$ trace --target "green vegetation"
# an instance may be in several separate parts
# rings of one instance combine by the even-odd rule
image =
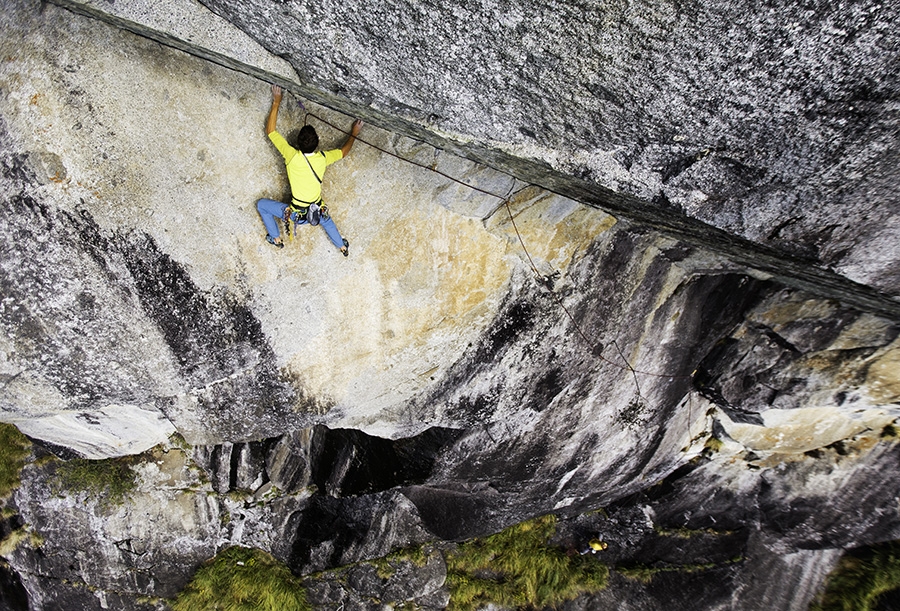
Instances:
[[[178,596],[172,605],[173,611],[307,611],[311,608],[307,601],[302,581],[291,573],[287,567],[262,550],[239,547],[231,547],[221,552],[197,571],[190,583]]]
[[[683,539],[689,539],[705,535],[712,536],[723,536],[732,535],[734,531],[724,530],[716,530],[711,528],[701,529],[690,529],[686,527],[679,527],[672,529],[666,529],[655,525],[654,529],[657,534],[661,536],[678,538]]]
[[[616,567],[616,571],[628,579],[639,581],[646,584],[651,582],[654,575],[661,571],[660,569],[656,569],[644,566],[645,565],[637,565],[639,566],[627,567]]]
[[[668,572],[673,572],[687,574],[709,570],[721,566],[725,566],[742,562],[746,559],[742,556],[738,555],[727,561],[716,563],[701,563],[648,567],[640,564],[622,567],[615,567],[616,571],[625,577],[646,583],[650,583],[655,575]],[[730,531],[714,531],[710,529],[698,531],[694,531],[686,529],[678,529],[677,531],[659,532],[665,536],[675,536],[681,538],[689,538],[701,534],[708,534],[717,535],[730,534]]]
[[[724,445],[723,441],[716,437],[710,436],[706,441],[704,445],[704,449],[709,451],[710,453],[714,453],[720,451]]]
[[[555,533],[556,519],[552,515],[538,518],[513,526],[497,534],[463,543],[456,551],[447,554],[448,575],[447,580],[451,595],[449,609],[470,611],[489,603],[515,607],[551,607],[585,593],[596,592],[606,587],[608,568],[590,555],[567,556],[562,549],[548,545],[549,538]]]
[[[0,498],[5,498],[20,485],[20,474],[30,450],[30,442],[14,425],[6,423],[0,423]]]
[[[250,491],[243,489],[232,489],[225,493],[225,496],[230,500],[237,502],[249,502],[253,495]]]
[[[900,542],[887,542],[844,556],[828,579],[825,591],[818,602],[811,605],[810,611],[867,611],[877,608],[878,597],[883,594],[900,588]]]
[[[31,532],[26,528],[19,528],[8,534],[0,543],[0,556],[6,557],[13,553],[20,544],[27,541],[34,548],[39,547],[43,540],[36,534]]]
[[[716,565],[712,563],[704,564],[678,565],[660,567],[647,567],[643,565],[638,565],[631,567],[616,568],[617,572],[627,578],[639,581],[643,583],[650,583],[655,575],[664,572],[695,573],[715,568]]]
[[[372,560],[367,562],[376,567],[378,576],[383,579],[389,579],[394,573],[397,567],[406,562],[411,563],[418,567],[424,567],[427,563],[432,551],[423,545],[418,545],[400,549],[384,557]]]
[[[168,439],[170,445],[174,448],[180,449],[185,452],[189,452],[192,450],[192,446],[188,443],[180,433],[174,432]]]
[[[121,504],[136,487],[136,474],[131,467],[135,460],[134,456],[101,460],[74,459],[60,464],[51,483],[54,492],[59,493],[66,491],[84,491],[100,497],[102,505],[109,506]]]

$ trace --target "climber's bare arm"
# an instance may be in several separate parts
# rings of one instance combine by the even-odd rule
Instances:
[[[357,119],[353,124],[351,128],[351,133],[347,140],[341,148],[342,154],[345,158],[349,153],[352,147],[354,142],[360,131],[363,124],[361,120]]]
[[[271,88],[273,97],[270,111],[267,119],[266,130],[267,135],[277,130],[276,129],[277,116],[283,93],[281,87],[272,84]]]

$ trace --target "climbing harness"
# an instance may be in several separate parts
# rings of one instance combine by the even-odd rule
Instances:
[[[314,226],[320,225],[321,221],[331,218],[327,207],[320,198],[317,203],[306,204],[302,206],[287,205],[284,210],[282,219],[285,226],[285,231],[291,240],[297,230],[297,226],[305,223]],[[291,227],[293,221],[293,231]]]

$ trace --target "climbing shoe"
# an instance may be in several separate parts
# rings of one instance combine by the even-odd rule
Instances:
[[[274,246],[278,248],[283,248],[284,246],[283,242],[276,242],[274,238],[270,235],[266,235],[266,241]]]
[[[348,239],[344,238],[342,239],[344,247],[340,250],[345,257],[349,256],[349,244]]]

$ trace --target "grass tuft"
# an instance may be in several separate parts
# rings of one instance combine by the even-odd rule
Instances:
[[[616,569],[620,574],[629,579],[635,580],[647,584],[651,583],[655,575],[668,572],[674,572],[687,574],[700,572],[716,568],[717,565],[713,563],[696,564],[678,565],[659,567],[649,567],[642,565],[637,565],[629,567],[617,567]],[[726,564],[743,561],[739,557]]]
[[[51,483],[54,493],[66,491],[84,491],[99,497],[103,506],[120,505],[136,487],[136,474],[131,467],[135,460],[134,456],[101,460],[73,459],[60,464]]]
[[[293,575],[285,565],[261,550],[238,547],[232,547],[222,551],[198,570],[189,584],[178,596],[172,605],[174,611],[310,611],[302,581]]]
[[[810,611],[870,611],[878,608],[878,598],[883,594],[900,588],[900,542],[889,542],[876,545],[844,556],[828,578],[825,591],[819,601],[810,606]]]
[[[553,606],[582,594],[599,591],[606,587],[609,572],[606,566],[589,555],[568,556],[562,549],[547,544],[556,527],[555,516],[549,515],[518,524],[494,535],[461,544],[456,551],[447,554],[448,575],[447,580],[451,595],[449,609],[461,611],[472,611],[489,603],[514,607],[542,607]]]
[[[665,529],[658,525],[653,528],[657,534],[664,537],[672,537],[682,539],[690,539],[702,536],[711,536],[720,537],[734,534],[734,531],[726,530],[716,530],[711,528],[699,529],[692,529],[685,527],[678,527],[671,529]]]
[[[724,446],[724,442],[720,439],[711,435],[706,441],[703,448],[711,453],[719,452],[722,448]]]
[[[625,567],[616,567],[617,572],[627,578],[646,584],[650,583],[655,575],[660,572],[660,570],[642,565],[635,565],[637,566]]]
[[[431,548],[426,549],[424,545],[412,546],[397,550],[383,557],[366,561],[367,564],[373,565],[376,569],[378,577],[382,579],[390,579],[396,571],[398,567],[405,563],[410,563],[415,566],[420,568],[426,565],[431,555]]]
[[[20,474],[30,450],[31,443],[14,425],[6,423],[0,423],[0,498],[5,498],[20,485]]]

